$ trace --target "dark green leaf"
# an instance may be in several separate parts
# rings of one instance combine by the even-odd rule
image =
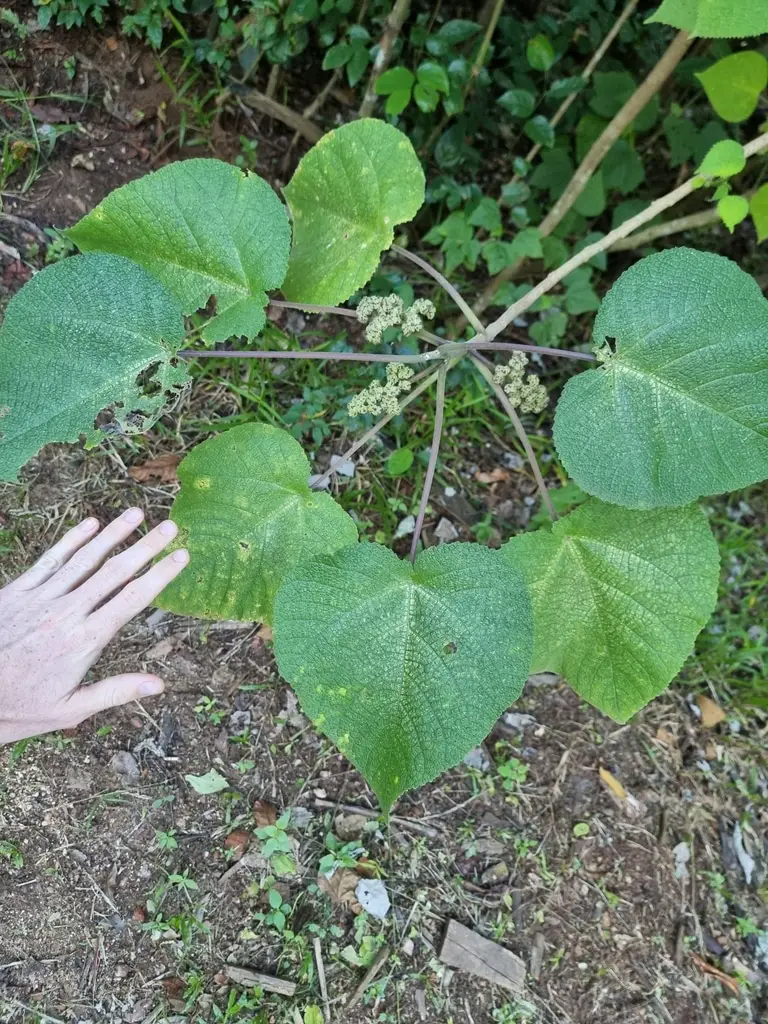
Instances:
[[[416,76],[418,82],[427,89],[432,91],[447,94],[450,89],[450,85],[446,69],[439,63],[435,61],[426,61],[421,63],[417,69]]]
[[[409,69],[401,66],[397,66],[389,69],[380,75],[375,84],[375,92],[379,95],[389,95],[395,93],[411,92],[410,91],[415,81],[415,77]]]
[[[330,47],[326,52],[322,65],[323,70],[331,70],[345,65],[350,59],[354,52],[353,45],[343,42]]]
[[[526,90],[515,88],[507,91],[501,95],[497,101],[511,116],[519,118],[528,118],[532,113],[536,104],[536,99],[534,94]]]
[[[526,122],[523,129],[526,136],[534,142],[546,148],[550,148],[554,147],[555,135],[554,129],[547,118],[540,114]]]
[[[556,57],[554,49],[548,37],[542,34],[539,34],[528,41],[526,48],[526,55],[529,65],[535,70],[545,72],[551,68],[555,61]]]

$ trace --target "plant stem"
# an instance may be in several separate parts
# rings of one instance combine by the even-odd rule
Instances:
[[[444,358],[437,349],[423,353],[403,355],[356,352],[330,352],[311,350],[219,350],[215,351],[195,350],[181,350],[178,355],[185,358],[224,358],[281,359],[315,359],[329,361],[348,361],[394,363],[418,363],[438,360]]]
[[[484,329],[482,324],[469,305],[462,297],[458,291],[444,275],[428,262],[417,255],[398,245],[392,245],[392,251],[414,263],[434,278],[454,301],[468,321],[479,334],[483,333]]]
[[[595,361],[595,354],[580,351],[555,348],[522,343],[500,342],[488,342],[481,339],[477,340],[473,339],[467,343],[468,350],[475,351],[493,350],[500,351],[518,351],[526,353],[535,353],[585,361]]]
[[[378,49],[369,80],[367,84],[365,95],[358,112],[360,118],[370,117],[379,98],[375,91],[375,85],[379,77],[389,65],[394,45],[410,10],[410,0],[396,0],[394,5],[386,21],[384,30],[379,42]]]
[[[448,364],[444,363],[438,372],[434,427],[429,460],[425,476],[419,510],[413,534],[410,552],[410,560],[413,565],[415,561],[420,537],[436,469],[442,431],[443,417],[445,401],[445,387]]]
[[[553,505],[533,448],[521,420],[502,387],[493,380],[493,375],[486,360],[481,356],[473,354],[472,359],[479,371],[489,384],[511,421],[519,439],[523,446],[532,469],[541,498],[552,520],[556,521],[558,517]]]
[[[581,77],[585,82],[589,80],[592,73],[626,22],[631,16],[637,6],[638,0],[630,0],[581,73]],[[575,91],[566,97],[550,120],[551,127],[556,127],[579,94]],[[541,148],[541,144],[536,142],[526,154],[525,160],[529,163],[536,157]],[[512,182],[519,180],[520,176],[514,175]]]
[[[651,243],[659,238],[689,230],[706,226],[718,222],[720,218],[716,205],[710,208],[690,214],[655,225],[650,226],[644,230],[619,241],[611,246],[610,252],[626,251],[639,248]]]
[[[398,415],[414,400],[430,386],[439,376],[439,370],[432,372],[425,378],[428,371],[424,371],[412,378],[412,381],[421,380],[420,384],[416,387],[400,402],[397,412],[385,415],[340,456],[340,461],[347,460],[369,442],[374,439],[377,433],[391,420]],[[314,489],[320,489],[335,470],[330,468],[312,484]]]
[[[658,91],[684,55],[691,41],[685,32],[679,32],[653,69],[595,141],[576,170],[562,194],[538,227],[541,237],[551,234],[578,198],[610,149],[634,119]],[[473,307],[476,314],[480,315],[492,303],[499,286],[514,276],[523,262],[523,258],[506,267],[490,281]],[[459,330],[463,323],[460,317],[456,325]]]
[[[551,273],[519,300],[511,306],[496,320],[488,326],[485,332],[486,338],[493,339],[515,319],[533,305],[541,296],[549,291],[560,281],[578,267],[586,263],[600,253],[609,249],[618,241],[630,235],[637,229],[665,210],[673,206],[693,192],[699,185],[701,178],[694,174],[691,178],[676,189],[652,203],[643,211],[631,218],[596,242],[586,247]],[[744,147],[745,155],[749,157],[768,148],[768,131],[752,140]]]
[[[498,23],[504,4],[504,0],[496,0],[487,24],[483,39],[472,66],[469,77],[464,90],[464,97],[465,101],[471,92],[485,63],[492,38]]]
[[[270,298],[268,303],[278,308],[293,309],[310,313],[339,315],[357,319],[357,315],[355,311],[341,307],[302,303],[274,299]]]

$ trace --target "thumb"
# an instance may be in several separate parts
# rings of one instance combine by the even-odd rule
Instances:
[[[129,673],[110,677],[93,684],[80,687],[71,699],[71,704],[80,721],[102,711],[140,699],[144,697],[158,695],[164,691],[164,681],[155,675],[140,673]]]

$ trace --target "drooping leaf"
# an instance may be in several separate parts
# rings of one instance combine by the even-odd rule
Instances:
[[[685,31],[692,37],[715,38],[742,38],[768,33],[768,7],[763,0],[696,0],[664,0],[657,11],[645,21],[650,22],[660,22]]]
[[[244,621],[271,621],[274,596],[288,571],[317,554],[326,554],[357,541],[357,529],[351,517],[326,493],[309,490],[309,463],[299,443],[286,431],[264,424],[245,424],[221,433],[194,448],[177,469],[181,487],[170,514],[179,527],[179,542],[190,551],[190,565],[161,595],[156,605],[176,613],[210,619],[238,619]]]
[[[741,196],[735,195],[727,195],[720,199],[717,204],[717,210],[720,218],[731,233],[732,233],[735,227],[748,216],[750,207],[747,199]]]
[[[636,82],[632,75],[625,71],[611,71],[605,72],[599,71],[594,73],[593,80],[594,92],[589,104],[593,112],[608,121],[614,117],[636,90]]]
[[[104,435],[94,427],[97,414],[114,406],[114,423],[103,429],[117,432],[147,428],[188,378],[184,364],[174,365],[174,358],[185,337],[180,306],[156,280],[139,266],[123,258],[105,254],[70,257],[36,274],[9,303],[0,335],[0,480],[14,480],[20,467],[46,443],[76,441],[84,434],[89,443],[95,443]]]
[[[536,98],[534,94],[527,90],[519,88],[514,88],[504,92],[497,101],[511,116],[519,118],[529,118],[535,108]]]
[[[573,205],[575,211],[585,217],[597,217],[605,210],[606,203],[603,171],[601,167],[591,175],[585,187],[577,198]]]
[[[707,178],[717,179],[730,177],[741,172],[746,164],[746,157],[743,146],[734,140],[724,140],[715,143],[707,153],[697,170],[697,174]]]
[[[642,161],[636,150],[632,148],[626,140],[620,138],[606,155],[602,167],[603,177],[605,188],[609,190],[616,189],[624,195],[630,194],[645,180],[645,172]]]
[[[760,243],[768,237],[768,184],[764,184],[755,192],[750,201],[750,211],[757,233],[758,243]]]
[[[534,671],[551,671],[563,675],[579,695],[619,722],[623,722],[668,686],[691,652],[696,636],[708,620],[715,606],[719,573],[718,549],[704,513],[697,507],[643,511],[625,509],[593,499],[555,523],[551,529],[516,536],[502,548],[503,556],[523,573],[531,592],[534,610]]]
[[[203,339],[210,343],[238,336],[255,337],[264,327],[268,291],[281,285],[286,272],[290,242],[290,231],[285,209],[269,185],[256,175],[214,159],[194,159],[174,163],[114,191],[67,233],[82,251],[110,252],[133,260],[155,276],[177,300],[187,315],[206,305],[212,295],[216,298],[216,314],[203,330]]]
[[[538,115],[525,122],[523,129],[526,136],[534,142],[546,148],[551,148],[554,146],[555,136],[554,128],[548,119],[542,115]]]
[[[546,72],[551,68],[555,61],[556,57],[554,49],[551,42],[547,36],[542,34],[538,34],[529,40],[526,46],[526,55],[529,65],[535,70]]]
[[[364,543],[302,565],[281,587],[275,603],[275,651],[281,673],[294,687],[304,710],[366,777],[386,811],[405,790],[421,785],[453,765],[486,736],[499,714],[519,695],[528,673],[532,644],[530,600],[520,574],[495,551],[473,544],[452,544],[422,552],[412,566],[381,546]]]
[[[663,128],[670,150],[670,166],[674,168],[679,166],[694,155],[697,138],[697,130],[693,122],[684,117],[669,114],[663,121]]]
[[[756,110],[760,95],[768,84],[768,61],[759,51],[741,51],[726,56],[696,76],[701,83],[716,113],[726,121],[737,123],[748,119]]]
[[[556,409],[554,441],[567,472],[585,491],[607,501],[633,508],[684,505],[701,496],[739,489],[768,477],[768,305],[754,279],[724,257],[680,247],[644,258],[621,276],[605,298],[595,322],[594,335],[604,365],[569,379]]]
[[[576,315],[597,310],[600,305],[600,301],[591,284],[593,273],[593,268],[588,266],[582,266],[573,271],[563,280],[566,287],[566,309],[569,314]]]
[[[376,119],[360,119],[327,134],[305,155],[284,192],[293,217],[294,241],[283,292],[290,301],[327,304],[343,302],[370,279],[379,263],[381,252],[392,244],[395,226],[412,219],[424,201],[425,183],[423,170],[409,139],[394,127]]]

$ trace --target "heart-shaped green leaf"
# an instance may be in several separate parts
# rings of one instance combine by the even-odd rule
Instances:
[[[595,322],[594,336],[603,365],[570,378],[555,410],[554,441],[566,470],[585,491],[607,501],[635,508],[684,505],[699,497],[742,488],[768,477],[768,305],[755,281],[733,262],[714,254],[678,248],[644,258],[623,274],[606,296]]]
[[[271,621],[274,596],[288,571],[313,556],[333,552],[343,545],[356,544],[358,535],[354,521],[328,494],[308,488],[309,463],[299,443],[286,431],[264,424],[246,424],[231,429],[197,446],[180,464],[178,473],[182,488],[172,507],[171,518],[180,526],[179,542],[190,550],[190,565],[161,595],[156,605],[177,613],[212,619],[237,619],[245,621]]]
[[[412,566],[381,546],[365,543],[304,564],[287,579],[278,593],[275,605],[275,651],[281,673],[294,687],[304,710],[366,777],[386,812],[401,793],[424,783],[456,763],[489,732],[498,716],[519,696],[528,673],[532,646],[531,602],[520,574],[495,551],[473,544],[452,544],[422,552]]]
[[[737,123],[748,119],[756,110],[760,95],[768,83],[768,61],[759,51],[742,51],[726,56],[696,76],[702,84],[709,100],[717,114],[726,121]]]
[[[188,377],[186,367],[173,359],[184,338],[182,315],[177,303],[152,276],[134,263],[117,256],[96,254],[69,258],[40,272],[10,301],[0,333],[0,479],[14,480],[20,467],[46,443],[76,441],[83,435],[93,444],[103,435],[93,427],[101,410],[114,408],[114,421],[104,430],[133,432],[147,428]]]
[[[284,191],[293,218],[294,238],[287,277],[282,290],[290,301],[333,305],[345,301],[371,278],[379,263],[381,252],[392,245],[395,226],[412,219],[424,201],[425,183],[422,167],[408,138],[392,126],[375,119],[359,119],[325,135],[304,157]]]
[[[524,574],[533,599],[535,640],[533,670],[560,673],[582,697],[621,723],[668,686],[690,653],[697,635],[708,620],[715,606],[719,573],[718,549],[704,514],[698,507],[644,511],[628,510],[593,499],[555,523],[551,529],[516,536],[501,549],[504,557]]]
[[[82,251],[112,252],[135,261],[156,277],[179,302],[185,315],[205,306],[213,295],[216,300],[216,314],[201,332],[204,340],[211,343],[242,335],[250,339],[259,334],[265,324],[266,291],[280,287],[286,274],[290,244],[290,230],[285,208],[268,184],[256,175],[214,159],[196,159],[176,162],[114,191],[67,233]]]
[[[692,37],[715,38],[741,38],[768,33],[768,7],[763,0],[663,0],[662,4],[645,22],[660,22],[685,31]]]

